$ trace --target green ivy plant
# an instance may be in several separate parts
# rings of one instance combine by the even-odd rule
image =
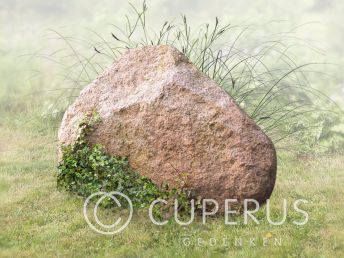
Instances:
[[[67,145],[62,147],[62,157],[58,167],[57,185],[58,189],[67,191],[83,197],[87,197],[93,193],[100,191],[110,192],[117,191],[124,193],[131,199],[133,206],[143,208],[149,206],[154,199],[163,199],[169,202],[165,207],[156,208],[161,211],[170,213],[172,205],[177,198],[180,212],[189,211],[190,205],[190,200],[194,198],[191,191],[188,190],[182,185],[178,188],[169,189],[168,184],[163,184],[160,188],[156,185],[148,178],[140,175],[130,167],[127,159],[123,157],[113,156],[108,155],[100,144],[91,145],[88,140],[88,136],[96,127],[100,121],[100,117],[96,112],[91,115],[87,115],[79,125],[79,131],[77,139],[73,144]],[[113,204],[109,199],[102,204],[106,208],[111,208]],[[200,203],[199,198],[196,204]]]

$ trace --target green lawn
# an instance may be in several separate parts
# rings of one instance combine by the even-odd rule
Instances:
[[[344,257],[344,208],[343,204],[344,188],[344,157],[323,157],[295,160],[285,157],[280,159],[276,186],[272,198],[272,214],[276,219],[281,211],[283,197],[288,200],[288,215],[286,223],[281,226],[272,226],[267,223],[264,206],[257,215],[261,225],[254,224],[233,226],[225,225],[222,217],[214,218],[205,226],[198,219],[190,226],[182,227],[173,222],[161,227],[152,224],[144,211],[134,212],[134,218],[126,230],[117,235],[107,236],[96,233],[86,224],[82,213],[83,199],[56,191],[56,131],[37,127],[6,128],[3,124],[0,128],[0,225],[0,257],[178,257]],[[309,222],[304,226],[295,226],[292,221],[302,218],[291,207],[293,201],[300,198],[310,201],[301,207],[309,213]],[[242,239],[242,246],[235,246],[235,239]],[[250,238],[255,238],[255,246],[250,246],[249,242]],[[263,238],[268,239],[267,246],[263,246]],[[237,222],[243,222],[242,217],[238,217]],[[114,214],[107,214],[109,220]]]

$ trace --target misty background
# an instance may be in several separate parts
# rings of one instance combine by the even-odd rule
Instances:
[[[100,36],[111,43],[117,44],[111,36],[114,24],[120,26],[125,25],[125,14],[135,15],[127,0],[105,1],[78,0],[0,0],[0,10],[0,123],[20,123],[25,114],[61,114],[77,94],[67,97],[59,90],[69,86],[66,81],[68,71],[61,69],[65,65],[49,58],[49,54],[56,53],[65,47],[65,42],[61,42],[61,38],[56,37],[56,32],[63,36],[91,42]],[[227,23],[238,26],[238,30],[233,30],[233,38],[242,33],[236,44],[243,52],[270,40],[276,40],[287,47],[287,54],[299,65],[306,63],[318,63],[304,71],[311,86],[323,92],[343,107],[344,99],[344,77],[343,73],[344,59],[344,20],[343,16],[344,0],[310,0],[302,1],[292,0],[288,1],[246,0],[242,1],[226,0],[196,0],[182,1],[150,0],[146,2],[148,6],[147,19],[148,26],[155,30],[159,29],[166,20],[175,20],[179,24],[181,14],[185,14],[194,30],[201,24],[214,22],[217,16],[222,24]],[[84,47],[85,52],[94,53],[93,44]],[[129,1],[135,6],[140,7],[143,1]]]

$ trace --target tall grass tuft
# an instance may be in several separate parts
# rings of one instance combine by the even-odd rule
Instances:
[[[329,131],[326,126],[334,124],[342,112],[333,101],[309,83],[307,77],[317,63],[298,64],[289,53],[291,45],[284,42],[283,37],[272,35],[268,41],[259,42],[251,48],[241,48],[237,42],[253,29],[249,26],[240,26],[228,24],[222,24],[217,17],[213,23],[207,23],[193,29],[185,15],[181,15],[179,21],[165,21],[158,31],[152,30],[147,23],[147,6],[144,1],[140,8],[130,5],[135,14],[132,18],[125,14],[125,25],[121,27],[113,24],[111,34],[104,37],[98,32],[89,30],[89,38],[85,39],[67,36],[55,30],[50,30],[49,37],[63,41],[66,47],[49,54],[38,55],[62,66],[65,86],[61,90],[57,103],[61,103],[62,98],[67,103],[71,102],[82,88],[89,83],[124,52],[128,49],[151,45],[170,45],[175,47],[185,54],[202,72],[212,78],[232,96],[240,107],[246,111],[266,133],[272,140],[278,148],[286,150],[298,150],[303,153],[315,148],[322,138],[329,137]]]

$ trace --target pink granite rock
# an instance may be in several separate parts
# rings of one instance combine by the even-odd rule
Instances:
[[[270,196],[274,186],[276,175],[276,154],[272,142],[247,114],[239,108],[231,97],[215,82],[198,70],[182,53],[170,46],[147,46],[142,48],[129,50],[93,82],[84,89],[74,103],[66,110],[59,132],[59,145],[71,144],[76,139],[78,126],[85,114],[95,110],[101,116],[101,122],[90,137],[90,142],[102,144],[108,154],[127,157],[132,168],[141,174],[148,177],[159,186],[164,182],[177,187],[182,179],[188,188],[194,190],[196,194],[204,198],[215,198],[220,204],[220,210],[223,210],[223,203],[225,198],[236,198],[241,201],[246,198],[252,198],[262,203]],[[182,174],[187,174],[186,182]]]

